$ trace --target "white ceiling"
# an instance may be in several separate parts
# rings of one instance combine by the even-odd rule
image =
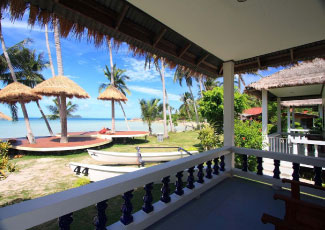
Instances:
[[[268,91],[278,97],[285,97],[302,96],[317,95],[321,95],[323,85],[321,84],[317,84],[319,85],[310,85],[300,86],[288,87],[280,88],[268,89]]]
[[[325,39],[325,0],[248,0],[240,4],[237,0],[128,0],[133,4],[193,42],[225,61],[230,60],[240,60],[317,41]]]

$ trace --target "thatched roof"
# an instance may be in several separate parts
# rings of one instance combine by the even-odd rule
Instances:
[[[8,116],[1,112],[0,113],[0,119],[4,119],[10,121],[12,120],[12,118]]]
[[[117,88],[111,85],[107,87],[104,92],[99,95],[98,98],[100,100],[111,100],[122,101],[126,101],[128,100],[124,94],[120,92]]]
[[[137,55],[155,55],[159,58],[165,58],[167,63],[171,68],[176,66],[187,72],[192,76],[199,76],[202,74],[208,77],[215,78],[223,75],[223,70],[222,65],[225,60],[223,60],[201,47],[133,5],[129,1],[113,0],[77,0],[71,1],[37,0],[29,1],[23,0],[0,0],[0,10],[8,9],[11,15],[12,19],[22,19],[26,12],[29,18],[28,21],[30,25],[40,24],[41,26],[52,22],[53,20],[58,19],[61,36],[66,37],[71,34],[79,38],[86,37],[98,46],[107,44],[107,39],[113,38],[116,45],[124,42],[128,44],[132,52]],[[288,65],[303,60],[309,60],[316,57],[324,57],[325,40],[319,41],[290,48],[258,56],[235,61],[235,73],[250,73],[255,72],[260,69],[264,69],[270,66],[274,67]]]
[[[278,88],[289,87],[310,85],[319,84],[325,84],[325,59],[317,58],[311,61],[302,62],[291,67],[287,69],[282,70],[267,77],[265,77],[256,82],[252,83],[245,88],[245,92],[252,95],[259,96],[262,89],[266,90],[274,88]]]
[[[40,95],[49,96],[59,96],[63,94],[70,98],[74,97],[81,98],[89,98],[89,97],[88,93],[77,84],[73,81],[67,77],[63,76],[55,76],[40,83],[33,88],[33,92],[34,92]]]
[[[313,99],[299,100],[283,101],[281,102],[281,106],[287,107],[292,106],[296,107],[300,107],[307,106],[305,107],[312,106],[322,105],[322,99],[320,98],[318,99]]]
[[[0,91],[0,102],[4,103],[13,104],[20,101],[27,103],[31,101],[36,101],[41,99],[41,96],[38,95],[33,92],[31,88],[21,83],[17,82],[14,82],[8,85]]]

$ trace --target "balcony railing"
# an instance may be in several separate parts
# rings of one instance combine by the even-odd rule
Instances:
[[[288,186],[282,183],[280,169],[281,161],[291,162],[294,172],[292,176],[294,180],[299,180],[299,174],[300,164],[306,164],[314,168],[314,182],[317,186],[322,184],[321,172],[325,164],[324,159],[265,151],[230,147],[224,147],[155,166],[80,187],[2,208],[0,212],[0,229],[26,229],[59,217],[59,225],[61,229],[68,229],[73,220],[73,212],[95,204],[98,212],[95,223],[96,229],[106,229],[106,218],[107,200],[116,196],[123,194],[124,203],[122,207],[121,220],[111,225],[107,229],[143,229],[153,224],[163,217],[176,210],[182,206],[228,177],[233,175],[252,179],[283,187]],[[132,215],[132,193],[134,189],[144,187],[145,192],[142,209]],[[263,175],[263,158],[273,159],[275,167],[273,176]],[[161,200],[152,204],[152,183],[161,180]],[[243,169],[232,168],[231,164],[226,165],[233,157],[233,153],[238,153],[241,157]],[[256,173],[248,171],[247,162],[248,156],[256,156],[258,166]],[[308,188],[303,192],[325,197],[325,195]],[[171,180],[175,182],[176,188],[174,193],[170,194],[169,184]],[[182,184],[186,181],[186,187]]]

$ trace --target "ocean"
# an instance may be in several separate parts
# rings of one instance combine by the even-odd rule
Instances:
[[[94,131],[98,131],[104,127],[111,128],[111,119],[97,118],[68,118],[68,132]],[[7,138],[26,137],[26,128],[25,123],[23,118],[21,118],[16,122],[8,121],[4,120],[0,120],[0,138]],[[34,136],[48,136],[49,134],[48,130],[43,119],[37,118],[30,118],[31,127],[33,132]],[[140,121],[129,121],[130,130],[144,131],[148,131],[148,125]],[[115,123],[116,130],[122,131],[126,131],[127,127],[124,119],[118,118]],[[60,123],[59,119],[54,121],[49,121],[52,129],[54,133],[60,133]],[[163,132],[163,124],[157,122],[152,124],[153,133],[159,133]],[[180,131],[184,130],[184,126],[180,125],[176,127],[176,131]]]

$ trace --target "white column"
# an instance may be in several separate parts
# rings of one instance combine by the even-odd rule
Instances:
[[[267,137],[268,131],[267,125],[268,123],[268,99],[267,97],[268,93],[267,91],[263,89],[262,92],[262,146],[263,144],[262,149],[264,150],[268,150],[268,135]]]
[[[229,62],[225,62],[223,65],[224,82],[224,114],[223,118],[224,142],[224,146],[234,146],[234,62],[230,61]],[[225,158],[225,163],[229,170],[229,164],[233,169],[234,165],[234,154],[228,154]]]
[[[287,109],[287,133],[290,133],[290,121],[291,123],[290,114],[290,106],[288,106]]]
[[[293,105],[292,110],[292,128],[295,128],[295,109]]]
[[[277,100],[277,132],[280,133],[282,132],[281,121],[282,116],[281,111],[281,98],[278,97]]]

